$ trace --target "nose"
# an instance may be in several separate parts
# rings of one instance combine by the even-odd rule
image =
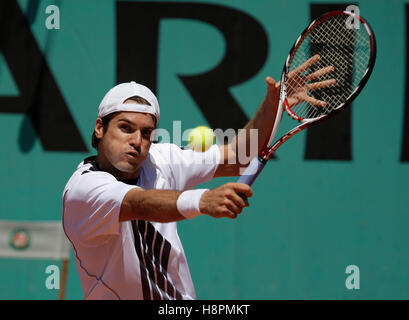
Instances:
[[[141,146],[142,140],[142,134],[140,130],[137,130],[131,135],[130,140],[130,145],[134,147],[135,148],[139,148]]]

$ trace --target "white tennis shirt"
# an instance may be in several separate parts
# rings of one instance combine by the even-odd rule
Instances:
[[[63,192],[63,224],[65,232],[73,246],[77,266],[85,299],[196,299],[195,292],[182,244],[178,235],[176,222],[166,223],[150,222],[139,220],[119,222],[119,213],[122,201],[126,193],[132,188],[184,190],[193,189],[196,185],[212,180],[220,159],[220,153],[216,144],[207,151],[202,153],[182,149],[174,144],[152,144],[147,159],[142,165],[140,175],[137,181],[120,182],[112,175],[99,169],[95,162],[95,157],[90,157],[81,162],[69,180]]]

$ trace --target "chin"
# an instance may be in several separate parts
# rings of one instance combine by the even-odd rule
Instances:
[[[135,172],[139,167],[139,165],[138,164],[134,164],[124,161],[125,162],[120,162],[115,164],[114,167],[118,170],[122,172],[131,173]]]

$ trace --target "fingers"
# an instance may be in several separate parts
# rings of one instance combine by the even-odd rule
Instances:
[[[250,186],[246,184],[242,183],[229,183],[225,186],[228,186],[232,188],[236,193],[240,193],[244,194],[247,198],[252,196],[253,194],[253,192]]]
[[[328,80],[312,83],[310,83],[306,85],[306,89],[309,90],[315,90],[331,86],[335,84],[336,82],[336,80],[334,79],[330,79]]]
[[[319,55],[315,55],[309,59],[294,70],[289,74],[289,77],[294,75],[298,75],[306,71],[307,70],[315,63],[320,59],[320,57]]]
[[[240,183],[226,183],[224,193],[224,198],[223,205],[225,209],[225,217],[228,217],[234,219],[241,213],[244,207],[248,207],[249,205],[247,198],[252,196],[252,192],[251,187],[246,184]],[[246,199],[243,199],[240,194],[245,195]]]
[[[306,84],[306,90],[309,91],[316,90],[332,86],[332,85],[336,84],[336,80],[334,79],[328,79],[330,80],[326,80],[318,82]],[[306,102],[312,105],[320,107],[326,107],[327,103],[325,101],[319,100],[310,96],[306,93],[303,93],[300,98]]]
[[[274,79],[271,77],[266,77],[265,81],[266,81],[268,87],[267,88],[267,96],[270,101],[274,103],[274,101],[278,100],[279,93],[280,89],[280,82],[276,83]]]
[[[276,85],[276,84],[275,80],[271,77],[266,77],[265,82],[266,80],[266,82],[269,86],[273,86]]]
[[[242,193],[237,193],[233,191],[227,195],[227,198],[232,201],[235,205],[241,208],[249,206],[247,199],[247,197],[243,198]]]
[[[226,203],[227,210],[228,209],[230,212],[230,218],[236,218],[242,211],[242,207],[240,207],[232,201],[230,201]]]
[[[304,77],[305,82],[306,81],[310,81],[318,78],[326,74],[333,72],[335,68],[333,66],[329,66],[318,70]]]
[[[235,218],[241,213],[243,208],[249,206],[247,198],[252,196],[252,191],[249,185],[238,183],[233,183],[228,187],[232,187],[231,192],[228,191],[226,194],[227,201],[226,202],[226,207],[230,210],[232,214],[231,218]],[[243,194],[246,197],[243,200]]]
[[[306,94],[303,94],[301,98],[300,96],[301,100],[302,100],[312,105],[320,107],[326,107],[327,103],[324,101],[316,99]]]
[[[336,79],[331,79],[309,83],[311,81],[317,79],[334,71],[336,69],[332,66],[325,67],[304,76],[300,74],[306,71],[315,63],[320,59],[320,55],[315,55],[309,59],[294,70],[289,74],[288,79],[287,94],[288,92],[288,100],[290,107],[292,107],[304,101],[305,102],[318,107],[326,107],[327,105],[326,101],[319,100],[315,98],[308,95],[308,91],[316,90],[332,86],[336,83]]]
[[[280,81],[278,82],[275,81],[272,77],[268,76],[265,80],[268,86],[270,87],[274,87],[275,89],[279,89],[280,85]]]
[[[211,215],[212,217],[219,218],[226,217],[234,219],[242,212],[243,208],[249,206],[248,201],[240,196],[240,193],[246,197],[251,197],[253,193],[249,185],[241,183],[228,183],[215,189],[203,193],[201,200],[201,206],[200,208],[202,213]]]

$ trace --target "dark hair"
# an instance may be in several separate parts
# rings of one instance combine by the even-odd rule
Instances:
[[[105,133],[107,131],[109,123],[111,120],[118,112],[114,112],[103,117],[101,119],[103,123],[103,132]],[[95,132],[95,130],[92,135],[92,147],[96,149],[98,148],[99,141],[100,139],[96,137]]]
[[[118,112],[114,112],[103,117],[101,119],[103,123],[103,130],[104,134],[107,131],[109,123],[111,120]],[[139,96],[133,96],[124,101],[132,100],[140,104],[151,105],[147,100]],[[95,132],[95,130],[92,135],[92,147],[96,149],[98,148],[99,141],[100,139],[96,137]],[[156,119],[155,121],[155,126],[156,124]]]

